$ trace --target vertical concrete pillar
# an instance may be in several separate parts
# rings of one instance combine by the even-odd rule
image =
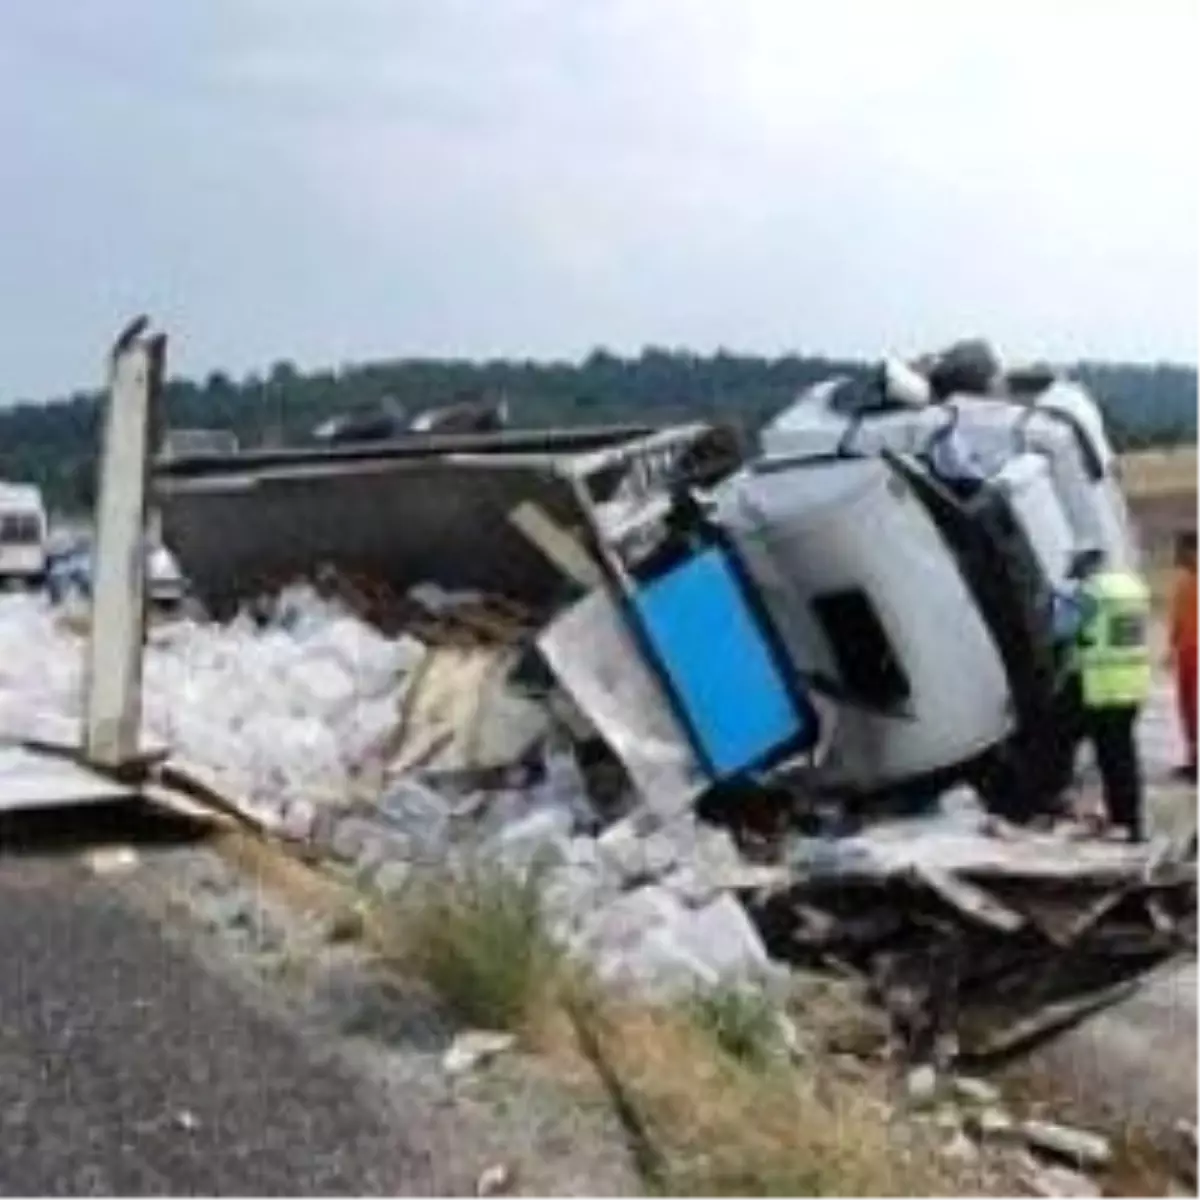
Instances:
[[[147,501],[151,455],[165,359],[165,335],[146,336],[148,322],[143,316],[131,324],[115,342],[110,364],[109,391],[98,474],[95,538],[92,555],[92,614],[85,683],[85,757],[108,770],[119,769],[137,760],[140,752],[141,680],[146,608],[145,588]]]

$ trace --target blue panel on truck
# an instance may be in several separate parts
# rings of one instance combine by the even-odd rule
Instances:
[[[644,632],[686,716],[699,751],[718,778],[728,778],[762,763],[785,747],[805,748],[815,740],[816,732],[812,713],[799,711],[759,621],[752,610],[724,550],[712,546],[657,579],[638,586],[631,600]]]

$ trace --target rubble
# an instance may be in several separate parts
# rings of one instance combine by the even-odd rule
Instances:
[[[1001,1096],[999,1088],[985,1080],[969,1076],[955,1076],[952,1081],[953,1091],[959,1099],[976,1106],[987,1107],[995,1106],[1000,1102]]]
[[[1039,1200],[1102,1200],[1104,1193],[1097,1183],[1086,1176],[1063,1166],[1042,1166],[1030,1159],[1021,1173],[1021,1179],[1030,1194]]]
[[[1020,1132],[1029,1145],[1036,1150],[1066,1159],[1078,1166],[1088,1168],[1101,1168],[1110,1164],[1112,1157],[1112,1150],[1108,1139],[1101,1135],[1042,1120],[1029,1119],[1021,1123]]]
[[[475,1194],[480,1197],[487,1197],[508,1194],[513,1190],[516,1180],[516,1172],[508,1163],[496,1163],[490,1165],[480,1172],[475,1185]]]
[[[927,1063],[911,1068],[905,1078],[905,1090],[909,1101],[918,1106],[930,1106],[938,1095],[939,1081],[936,1069],[933,1065]]]
[[[516,1042],[515,1036],[509,1033],[486,1030],[467,1030],[456,1035],[452,1043],[443,1056],[442,1067],[447,1074],[454,1076],[466,1074],[512,1048]]]
[[[833,960],[871,980],[878,1000],[891,1015],[895,1040],[915,1059],[930,1055],[940,1038],[950,1033],[958,1042],[956,1053],[983,1058],[1009,1053],[1093,1007],[1114,1001],[1145,966],[1188,946],[1194,927],[1195,864],[1181,848],[1077,840],[1064,831],[1044,833],[1011,826],[958,804],[955,812],[876,822],[858,833],[840,837],[794,839],[787,852],[793,875],[764,903],[760,920],[776,957],[811,963]]]
[[[98,875],[104,876],[125,874],[136,869],[140,860],[138,853],[132,846],[100,846],[89,851],[85,856],[85,861],[92,872]]]

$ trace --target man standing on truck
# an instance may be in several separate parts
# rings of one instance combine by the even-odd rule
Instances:
[[[1092,744],[1102,781],[1105,805],[1111,826],[1125,829],[1131,841],[1144,840],[1143,790],[1135,727],[1139,712],[1150,692],[1152,669],[1149,644],[1150,590],[1137,572],[1105,568],[1102,551],[1089,550],[1079,556],[1071,573],[1078,583],[1071,595],[1059,598],[1059,632],[1073,626],[1074,652],[1072,668],[1077,675],[1084,737]]]

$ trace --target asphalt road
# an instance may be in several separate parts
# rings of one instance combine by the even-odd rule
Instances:
[[[386,1107],[363,1081],[203,965],[122,897],[120,880],[99,879],[72,858],[22,860],[0,854],[0,1195],[157,1194],[409,1194],[436,1191],[433,1165],[385,1114]]]

